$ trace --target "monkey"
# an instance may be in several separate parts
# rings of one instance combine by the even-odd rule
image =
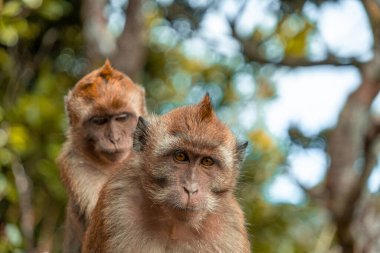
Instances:
[[[121,162],[127,159],[132,149],[133,133],[137,123],[138,117],[147,113],[145,102],[145,91],[143,87],[134,83],[131,79],[111,66],[107,59],[104,65],[88,74],[78,81],[72,90],[70,90],[65,98],[65,105],[69,123],[66,140],[60,154],[57,159],[61,180],[68,193],[68,201],[66,213],[63,249],[63,253],[73,253],[80,252],[82,239],[90,215],[96,204],[100,190],[107,179],[118,167]]]
[[[82,253],[225,253],[246,253],[251,251],[243,213],[234,195],[239,169],[243,161],[247,142],[238,141],[229,128],[218,119],[212,106],[210,97],[207,93],[200,103],[177,108],[161,116],[151,115],[139,118],[134,135],[132,156],[104,185],[84,236]]]

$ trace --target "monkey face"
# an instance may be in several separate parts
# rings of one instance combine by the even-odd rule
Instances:
[[[137,117],[146,113],[145,102],[145,92],[143,88],[135,84],[126,76],[120,72],[112,68],[108,61],[102,68],[95,70],[81,79],[69,93],[66,98],[66,107],[70,123],[70,133],[73,144],[80,151],[88,156],[93,160],[99,162],[113,163],[121,161],[128,156],[132,147],[133,132],[137,123]]]
[[[157,130],[163,129],[163,125],[165,125],[165,130],[168,130],[168,124],[159,125],[152,123],[148,130],[149,137],[142,155],[149,158],[145,162],[143,177],[145,190],[152,202],[159,205],[169,216],[181,221],[185,221],[192,225],[196,225],[210,213],[214,211],[219,204],[221,200],[232,193],[236,183],[236,179],[238,171],[232,158],[235,154],[235,148],[229,149],[229,146],[235,147],[235,139],[231,138],[225,143],[216,142],[212,139],[212,135],[206,136],[200,136],[189,131],[183,132],[175,132],[171,131],[158,133]]]
[[[132,144],[132,134],[137,122],[137,118],[135,114],[130,112],[124,112],[119,114],[95,116],[89,119],[86,123],[87,127],[86,126],[87,131],[84,133],[86,137],[87,149],[104,160],[104,159],[113,162],[122,160],[129,155]]]
[[[153,203],[159,205],[167,212],[169,217],[174,217],[178,220],[187,221],[194,226],[217,208],[222,199],[232,195],[238,173],[238,168],[242,159],[247,143],[239,144],[229,129],[219,121],[212,109],[209,97],[206,95],[199,105],[178,108],[160,117],[152,117],[146,120],[140,117],[135,131],[133,147],[143,164],[142,169],[142,182],[143,188]]]
[[[86,111],[89,112],[83,122],[79,123],[75,128],[80,134],[76,134],[80,138],[84,138],[84,144],[81,145],[83,151],[96,159],[101,159],[102,161],[114,163],[124,160],[130,153],[132,147],[133,133],[137,123],[137,117],[141,115],[143,111],[139,106],[142,99],[137,89],[128,89],[120,90],[119,94],[115,94],[115,87],[111,87],[95,100],[84,101],[87,105]]]
[[[225,167],[222,160],[220,159],[220,155],[214,152],[204,152],[183,146],[183,149],[174,149],[164,154],[158,156],[152,159],[152,167],[148,167],[148,192],[154,203],[160,203],[161,206],[175,218],[182,221],[194,221],[202,219],[208,213],[213,211],[218,204],[219,197],[232,188],[235,183],[234,176],[234,172]]]

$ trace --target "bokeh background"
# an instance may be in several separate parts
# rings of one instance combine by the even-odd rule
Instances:
[[[377,96],[380,89],[380,1],[376,0],[160,0],[7,0],[0,1],[0,252],[61,252],[66,194],[60,181],[55,160],[64,141],[67,122],[64,111],[63,97],[83,75],[100,66],[109,58],[114,66],[145,87],[149,111],[160,114],[182,105],[196,103],[208,91],[219,116],[242,139],[247,139],[250,143],[237,194],[245,213],[254,252],[267,253],[380,253],[380,220],[378,148],[380,100]]]

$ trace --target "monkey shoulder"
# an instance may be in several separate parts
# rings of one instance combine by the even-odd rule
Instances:
[[[110,176],[109,180],[106,182],[102,190],[102,195],[109,206],[117,205],[121,203],[123,204],[122,209],[133,211],[141,204],[142,200],[142,193],[140,189],[140,181],[138,177],[134,171],[128,165],[120,169]],[[112,208],[112,210],[117,211],[117,208]]]
[[[60,171],[60,175],[64,184],[76,183],[70,181],[76,181],[86,183],[98,178],[106,177],[107,171],[102,169],[101,165],[97,163],[92,161],[84,155],[72,148],[63,147],[65,148],[62,151],[57,160],[57,163]]]
[[[69,197],[74,204],[73,206],[80,206],[80,211],[85,213],[87,217],[95,206],[100,191],[102,187],[107,180],[108,176],[100,169],[99,169],[97,164],[89,160],[82,154],[67,146],[65,146],[57,160],[58,166],[59,167],[61,180],[69,194]]]
[[[123,167],[111,176],[104,186],[100,194],[99,201],[95,210],[96,214],[100,216],[98,223],[102,223],[104,227],[104,231],[107,231],[108,235],[104,243],[106,248],[113,249],[108,252],[151,252],[149,251],[133,251],[133,249],[140,248],[142,244],[150,245],[152,242],[142,242],[142,238],[146,238],[143,231],[139,225],[142,222],[140,212],[143,199],[140,191],[139,180],[134,174],[130,172],[130,168]],[[123,237],[122,241],[118,240]],[[127,247],[130,251],[126,251]],[[160,253],[160,251],[155,251],[155,252]]]
[[[221,243],[225,249],[229,249],[228,253],[229,252],[237,252],[250,253],[250,243],[248,237],[246,226],[247,225],[245,221],[244,214],[238,202],[232,194],[231,197],[227,202],[223,211],[223,218],[221,221],[224,225],[223,234],[222,238],[228,238],[227,240],[223,240]]]

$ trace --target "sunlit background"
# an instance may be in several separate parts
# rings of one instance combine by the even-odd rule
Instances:
[[[371,122],[380,115],[380,98],[375,98],[378,90],[373,89],[362,118],[355,118],[355,108],[361,108],[362,97],[351,107],[349,95],[354,94],[368,83],[380,86],[380,76],[366,69],[375,66],[375,73],[380,73],[380,62],[375,60],[380,53],[376,27],[380,27],[380,3],[376,0],[298,0],[241,0],[141,0],[80,1],[58,0],[0,0],[0,166],[0,252],[60,252],[61,248],[66,194],[60,182],[55,160],[63,142],[67,123],[64,111],[63,96],[83,75],[103,64],[105,58],[109,58],[114,66],[145,87],[148,107],[151,112],[160,114],[182,105],[196,103],[209,91],[218,116],[242,139],[247,139],[250,143],[237,194],[246,215],[253,251],[263,253],[313,252],[317,253],[360,252],[379,252],[380,227],[373,225],[378,221],[380,174],[376,153],[377,133],[372,136]],[[341,143],[338,152],[357,150],[349,169],[343,168],[333,188],[356,189],[355,175],[365,175],[358,199],[346,199],[345,190],[334,191],[328,183],[334,179],[328,172],[340,167],[331,162],[337,153],[336,146]],[[340,211],[332,203],[341,198],[345,207],[354,209],[347,226],[340,225]],[[359,127],[369,124],[360,131],[362,141],[354,142],[356,131],[346,129]],[[362,234],[357,239],[350,238],[355,233]],[[347,108],[347,118],[340,112]],[[367,159],[372,166],[366,171]]]

